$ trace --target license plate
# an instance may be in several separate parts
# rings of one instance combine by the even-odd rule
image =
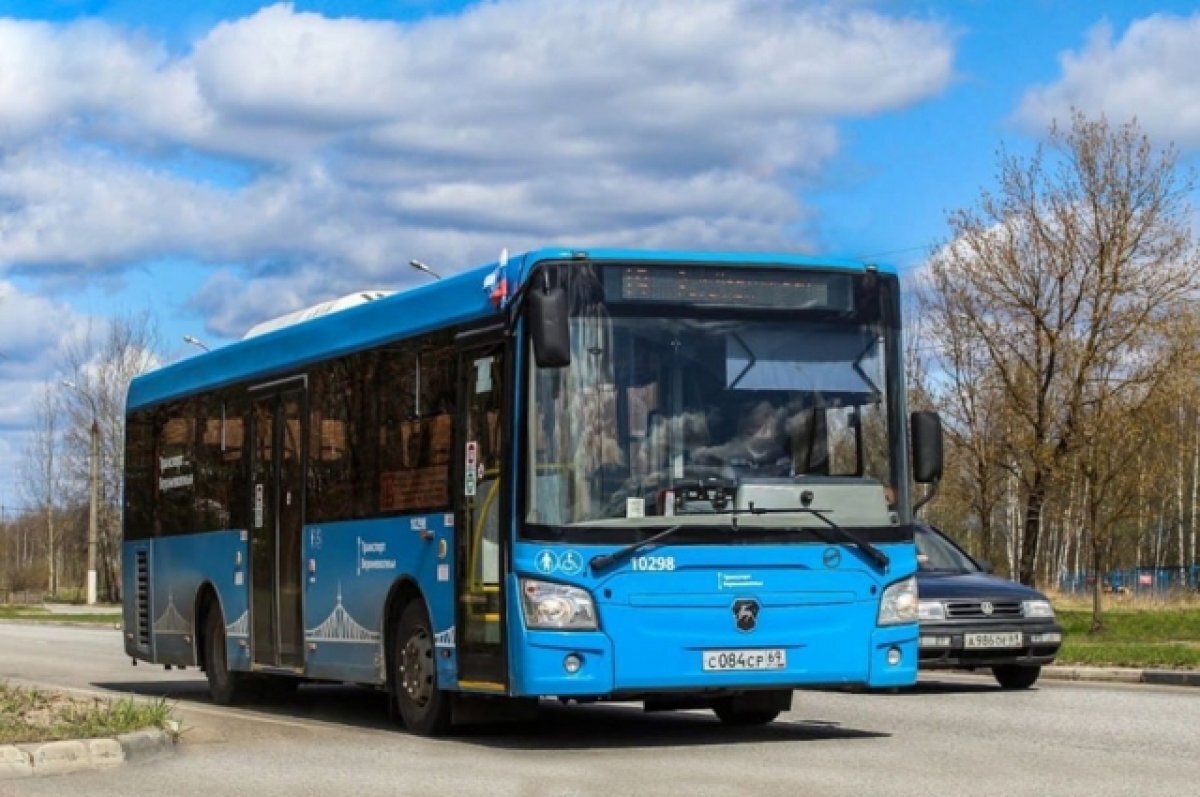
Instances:
[[[786,668],[786,651],[782,649],[756,649],[754,650],[711,650],[702,652],[702,666],[704,671],[778,670]]]
[[[1011,648],[1022,648],[1022,632],[1016,632],[982,633],[964,634],[964,647],[970,649]]]

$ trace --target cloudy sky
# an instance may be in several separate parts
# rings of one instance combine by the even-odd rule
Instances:
[[[17,505],[16,470],[38,385],[61,380],[63,348],[118,313],[152,311],[171,359],[195,354],[181,339],[192,333],[214,346],[234,340],[257,321],[360,288],[401,288],[422,278],[402,264],[416,257],[447,273],[493,259],[499,253],[555,244],[802,251],[888,260],[906,270],[918,266],[945,234],[944,211],[969,203],[993,178],[996,146],[1025,152],[1073,106],[1122,120],[1134,114],[1159,141],[1174,141],[1190,164],[1200,148],[1200,19],[1191,2],[1006,0],[958,2],[747,0],[497,0],[475,3],[423,0],[264,3],[161,0],[0,0],[0,504]]]

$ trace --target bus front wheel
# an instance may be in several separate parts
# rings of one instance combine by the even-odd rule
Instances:
[[[449,730],[451,705],[450,696],[438,685],[434,640],[426,610],[419,601],[411,601],[401,614],[393,639],[392,676],[392,695],[396,710],[409,732],[421,735],[437,735]]]
[[[770,724],[781,712],[790,708],[791,698],[791,691],[763,691],[717,699],[712,703],[712,710],[724,725],[744,727]]]
[[[246,673],[231,671],[228,666],[225,628],[221,610],[214,606],[207,612],[205,624],[205,670],[211,696],[214,702],[220,705],[232,705],[245,701],[249,695],[251,676]]]

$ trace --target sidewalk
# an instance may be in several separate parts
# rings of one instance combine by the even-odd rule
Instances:
[[[83,604],[49,603],[40,604],[40,606],[51,614],[62,615],[85,615],[118,613],[122,611],[122,606],[118,604],[97,604],[90,606]]]
[[[1200,687],[1200,670],[1168,670],[1062,665],[1051,665],[1043,668],[1041,677],[1060,680],[1136,683],[1156,685]]]

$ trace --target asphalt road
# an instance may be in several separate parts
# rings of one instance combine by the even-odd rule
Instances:
[[[537,723],[474,730],[439,740],[417,739],[390,727],[381,695],[349,687],[305,686],[291,704],[227,710],[208,704],[201,673],[128,665],[116,630],[0,622],[0,679],[123,694],[165,695],[177,702],[186,730],[180,752],[167,758],[110,771],[0,783],[0,795],[251,795],[255,797],[346,794],[503,795],[821,795],[1177,795],[1200,794],[1200,689],[1049,682],[1025,693],[1001,693],[988,678],[941,675],[925,678],[917,689],[898,694],[797,693],[793,711],[769,727],[747,731],[725,730],[706,712],[646,714],[634,706],[548,707]]]

